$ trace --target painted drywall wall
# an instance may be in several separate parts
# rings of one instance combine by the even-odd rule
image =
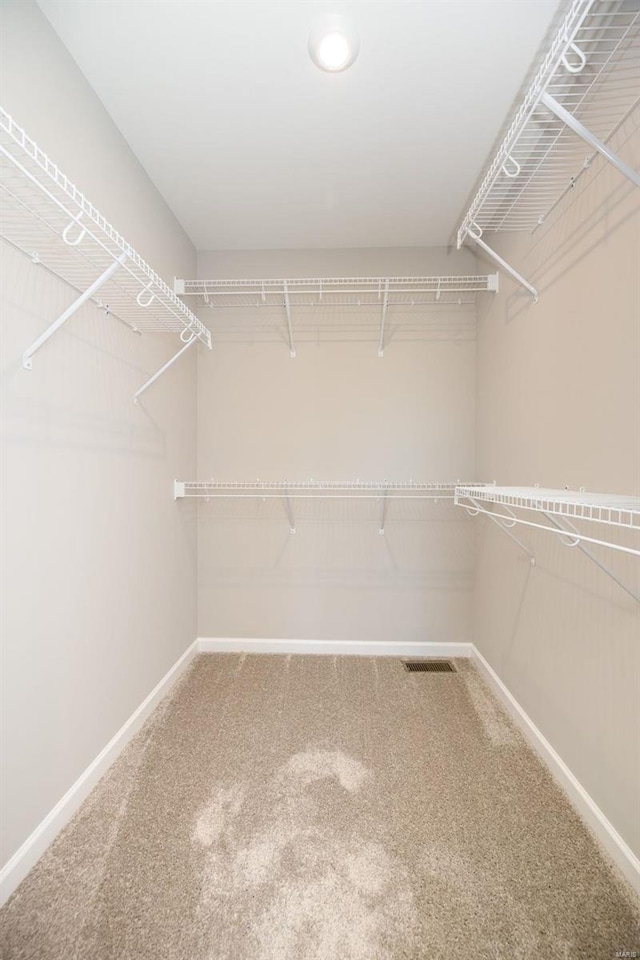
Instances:
[[[2,863],[13,854],[195,637],[196,536],[194,518],[188,511],[177,512],[171,495],[174,476],[195,471],[196,357],[188,354],[134,406],[133,393],[177,348],[177,336],[138,337],[88,303],[36,355],[31,373],[21,368],[21,353],[76,296],[64,283],[2,241],[2,540],[3,590]],[[194,272],[195,251],[35,3],[2,2],[2,103],[9,112],[169,283],[176,272]]]
[[[479,312],[477,461],[479,478],[506,484],[547,486],[634,495],[640,494],[640,197],[631,184],[599,157],[534,236],[500,236],[495,247],[541,290],[538,305],[501,275],[504,294]],[[507,686],[636,854],[640,852],[640,606],[576,549],[568,549],[554,536],[522,527],[519,535],[536,552],[536,566],[489,522],[480,520],[475,605],[475,642]],[[632,167],[640,168],[639,112],[623,125],[612,145]],[[640,593],[639,559],[594,546],[592,551]]]
[[[410,324],[389,312],[384,358],[378,358],[380,307],[372,311],[346,312],[330,323],[328,315],[292,309],[297,358],[290,358],[284,314],[266,319],[261,308],[200,313],[210,318],[216,345],[209,357],[199,356],[198,477],[228,480],[280,479],[447,480],[474,475],[475,309],[429,308]],[[378,535],[382,505],[374,501],[291,501],[297,533],[291,535],[283,501],[214,500],[199,505],[199,636],[386,641],[464,641],[469,638],[473,563],[473,523],[450,503],[390,503],[384,536]],[[474,255],[437,249],[230,252],[199,255],[199,278],[439,275],[475,272]]]

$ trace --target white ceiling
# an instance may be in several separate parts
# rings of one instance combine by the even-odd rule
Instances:
[[[224,249],[444,245],[449,241],[463,207],[558,8],[558,0],[360,0],[356,2],[298,0],[38,0],[44,11],[147,171],[199,250]],[[361,37],[360,55],[352,68],[343,74],[324,74],[314,66],[307,52],[308,33],[317,18],[328,11],[348,15]]]

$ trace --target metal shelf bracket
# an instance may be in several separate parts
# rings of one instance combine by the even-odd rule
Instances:
[[[562,523],[553,515],[543,511],[543,514],[546,518],[557,530],[563,543],[570,548],[576,547],[636,601],[640,603],[640,595],[636,593],[622,581],[618,577],[607,565],[602,562],[581,542],[579,532],[573,524],[568,519],[564,518]],[[565,534],[568,539],[564,540]]]
[[[640,174],[626,164],[604,143],[594,135],[571,113],[567,110],[553,97],[546,90],[541,97],[541,102],[567,126],[604,157],[637,187],[640,187]]]
[[[381,519],[380,526],[378,531],[379,535],[385,535],[385,525],[387,513],[388,505],[388,489],[385,489],[383,496],[381,499],[382,508],[381,506]]]
[[[380,334],[378,350],[378,358],[384,358],[384,342],[385,328],[389,298],[389,279],[386,279],[384,289],[384,294],[382,304],[381,319]],[[439,299],[439,289],[437,295]]]
[[[138,389],[134,395],[134,403],[138,403],[141,395],[169,369],[193,344],[197,342],[198,337],[187,329],[180,334],[180,338],[184,345],[180,350]],[[185,334],[188,334],[188,339],[185,339]]]
[[[288,329],[290,352],[291,358],[296,358],[296,352],[293,334],[290,299],[287,281],[285,279],[284,284],[284,300]]]
[[[296,527],[288,488],[285,488],[284,495],[284,503],[289,525],[289,533],[292,535],[296,534]]]
[[[103,274],[99,277],[61,314],[56,321],[49,326],[27,349],[24,353],[22,362],[24,369],[32,370],[32,357],[54,333],[58,331],[82,305],[92,298],[95,293],[126,261],[127,255],[123,253],[105,270]],[[76,245],[80,240],[76,238],[73,242],[67,241],[71,245]]]
[[[534,553],[518,538],[512,533],[510,528],[516,524],[517,520],[511,510],[505,506],[509,516],[505,517],[500,517],[483,508],[479,502],[473,498],[468,498],[473,507],[462,504],[471,516],[481,514],[489,518],[496,526],[519,546],[529,557],[531,566],[536,566],[536,558]]]
[[[469,225],[467,229],[467,235],[473,239],[492,259],[505,269],[517,282],[528,290],[532,294],[534,303],[538,303],[538,290],[531,284],[519,273],[487,244],[482,238],[482,229],[475,223]],[[463,244],[459,243],[458,248]]]

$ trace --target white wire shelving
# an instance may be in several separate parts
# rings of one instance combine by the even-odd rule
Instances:
[[[333,481],[319,480],[237,481],[212,480],[206,481],[174,481],[174,499],[198,499],[207,501],[218,499],[245,499],[258,500],[279,499],[283,501],[289,523],[290,533],[294,534],[296,530],[292,500],[375,500],[380,504],[379,533],[384,536],[389,502],[393,500],[407,500],[454,501],[456,487],[460,481],[427,482],[403,481],[365,481],[357,480]]]
[[[283,502],[291,534],[296,533],[293,500],[375,500],[379,510],[379,533],[384,536],[389,504],[393,501],[451,501],[472,516],[483,515],[493,522],[524,551],[535,566],[535,555],[511,530],[519,524],[551,532],[559,536],[565,546],[576,547],[638,602],[640,596],[620,579],[616,573],[584,545],[595,544],[640,557],[640,545],[632,546],[607,536],[606,528],[640,535],[640,497],[633,497],[534,487],[502,487],[487,483],[455,481],[429,481],[303,480],[235,481],[213,479],[206,481],[174,481],[174,499],[217,500],[279,500]],[[577,528],[576,523],[598,523],[595,533]],[[539,519],[520,515],[514,511],[537,514]]]
[[[634,0],[574,0],[483,179],[458,231],[457,244],[459,249],[468,236],[537,299],[537,289],[494,251],[482,237],[485,232],[514,231],[534,231],[600,153],[634,184],[640,187],[640,174],[621,160],[606,144],[640,102],[640,5]]]
[[[4,109],[0,108],[0,232],[4,238],[40,265],[66,282],[78,294],[72,304],[23,353],[23,367],[31,370],[33,356],[79,307],[91,299],[107,315],[116,317],[136,333],[178,333],[182,342],[178,353],[135,392],[135,401],[186,351],[198,341],[211,350],[211,332],[60,170]]]
[[[296,339],[312,339],[321,324],[339,338],[350,332],[378,340],[378,356],[383,357],[390,326],[394,323],[405,331],[429,331],[433,334],[464,333],[473,328],[475,321],[474,309],[478,293],[498,293],[498,274],[427,277],[375,277],[256,279],[175,280],[174,289],[178,295],[196,298],[198,307],[215,311],[214,329],[217,333],[250,329],[255,326],[258,317],[282,323],[291,356],[296,357]]]
[[[607,529],[624,531],[640,537],[640,497],[634,497],[534,487],[501,487],[493,485],[459,485],[455,488],[455,504],[464,508],[472,515],[482,514],[494,522],[529,555],[531,562],[535,565],[535,556],[512,532],[512,528],[519,524],[551,532],[559,536],[566,546],[577,547],[636,600],[640,601],[640,596],[630,588],[606,565],[584,545],[595,544],[640,557],[640,546],[631,546],[607,535]],[[595,529],[584,532],[590,523],[598,524]],[[577,528],[576,522],[588,525]],[[515,511],[525,511],[524,517]]]

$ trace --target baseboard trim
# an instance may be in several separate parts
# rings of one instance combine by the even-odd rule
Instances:
[[[243,638],[204,638],[198,638],[199,652],[204,653],[238,652],[255,653],[352,656],[439,657],[464,657],[471,658],[473,654],[472,644],[467,642],[436,643],[426,642],[408,642],[402,643],[358,641],[306,640],[257,639]]]
[[[188,666],[198,651],[198,642],[194,641],[81,775],[0,871],[0,906],[8,899],[62,829],[66,825],[94,787]]]
[[[599,807],[525,711],[478,649],[472,644],[473,656],[481,672],[516,722],[528,740],[567,795],[574,808],[586,823],[597,840],[636,892],[640,895],[640,861],[613,826]]]

